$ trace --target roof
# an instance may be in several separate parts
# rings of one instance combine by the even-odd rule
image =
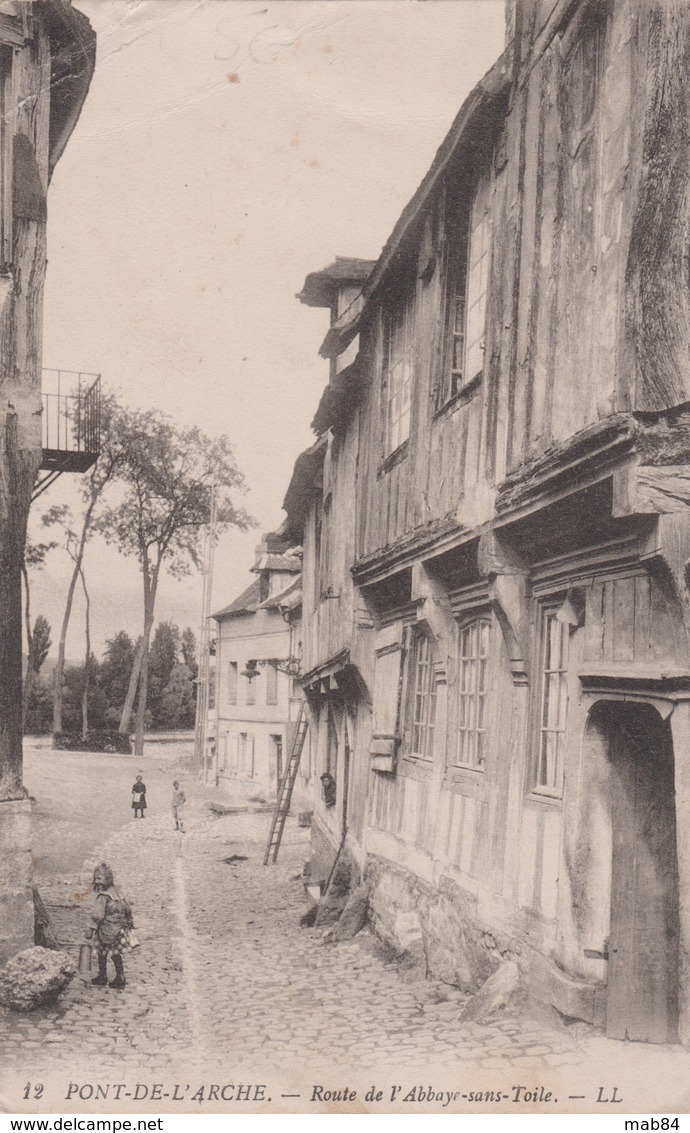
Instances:
[[[261,584],[259,579],[255,579],[232,603],[211,616],[215,619],[219,620],[226,617],[237,616],[242,614],[255,612],[259,605],[261,600]]]
[[[96,57],[96,36],[87,17],[72,6],[70,0],[44,0],[42,7],[46,25],[51,42],[51,78],[49,170],[51,175],[73,131],[80,114],[94,73]]]
[[[495,118],[497,107],[506,94],[512,77],[511,60],[511,49],[507,48],[496,63],[472,91],[465,101],[437,152],[430,168],[396,223],[390,236],[363,287],[363,302],[351,305],[332,326],[321,348],[322,356],[333,357],[343,352],[359,331],[365,314],[373,297],[388,280],[390,270],[395,271],[406,249],[417,234],[419,221],[436,192],[449,166],[465,149],[470,150],[484,134],[487,122]],[[305,303],[304,291],[299,297]]]
[[[336,431],[341,420],[349,415],[358,402],[362,390],[364,386],[365,372],[360,362],[360,356],[358,353],[356,359],[346,368],[334,376],[324,390],[315,415],[311,423],[312,430],[320,436],[330,428]]]
[[[317,488],[316,483],[323,461],[326,449],[326,438],[321,436],[312,446],[297,457],[291,479],[283,503],[283,508],[288,515],[281,531],[288,537],[301,538],[304,520]]]
[[[312,307],[331,307],[338,289],[350,285],[363,285],[376,265],[376,261],[346,257],[336,257],[334,262],[321,270],[307,275],[302,291],[297,295],[301,302]]]
[[[293,548],[283,553],[266,552],[259,556],[255,565],[250,570],[258,573],[266,570],[289,573],[298,573],[302,570],[301,551],[297,553],[298,548]]]

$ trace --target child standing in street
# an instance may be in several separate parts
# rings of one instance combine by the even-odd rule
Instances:
[[[172,810],[175,823],[175,829],[184,833],[184,828],[182,816],[182,809],[186,801],[186,796],[184,791],[180,786],[178,781],[173,781],[172,806]]]
[[[146,796],[146,786],[143,782],[141,775],[137,775],[136,780],[132,788],[132,807],[134,811],[134,818],[140,817],[144,818],[144,811],[147,807]]]
[[[129,931],[133,926],[132,913],[129,904],[116,887],[112,870],[106,863],[102,863],[94,869],[93,888],[96,895],[96,906],[91,921],[91,925],[87,932],[87,937],[95,937],[98,960],[98,975],[90,981],[94,986],[109,986],[113,988],[125,988],[125,982],[122,952],[129,947],[128,939]],[[107,971],[107,959],[109,953],[115,968],[115,978],[108,984]]]

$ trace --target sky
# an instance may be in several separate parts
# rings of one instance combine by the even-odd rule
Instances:
[[[196,425],[209,436],[227,433],[249,489],[238,501],[257,519],[253,532],[224,534],[216,551],[212,608],[226,606],[252,579],[253,552],[262,532],[277,529],[285,517],[281,506],[296,457],[315,440],[309,426],[327,378],[327,364],[317,353],[327,328],[327,311],[304,307],[296,299],[306,275],[341,255],[377,258],[401,211],[418,186],[465,97],[503,50],[504,0],[98,0],[74,0],[97,30],[98,52],[95,76],[78,124],[54,175],[49,194],[49,260],[44,309],[44,366],[94,372],[131,407],[162,409],[181,426]],[[141,584],[137,565],[95,539],[87,551],[86,570],[91,594],[93,647],[97,656],[117,630],[141,631]],[[57,642],[70,566],[66,553],[56,549],[32,578],[32,610],[48,617]],[[201,618],[201,577],[162,580],[156,616],[198,629]],[[64,475],[33,505],[32,538],[51,538],[39,522],[46,507],[67,502],[78,510],[78,477]],[[68,657],[80,657],[84,613],[78,598],[67,646]]]

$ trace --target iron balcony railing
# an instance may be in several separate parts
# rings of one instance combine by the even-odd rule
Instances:
[[[76,371],[43,369],[42,402],[42,437],[43,459],[41,468],[46,471],[84,472],[94,464],[100,452],[101,408],[101,375]]]

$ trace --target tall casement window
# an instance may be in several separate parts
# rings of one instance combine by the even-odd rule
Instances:
[[[480,178],[473,201],[469,242],[467,276],[465,366],[465,381],[469,382],[482,373],[483,366],[490,245],[489,180],[488,174]]]
[[[246,692],[245,703],[248,705],[256,705],[256,691],[254,683],[255,677],[252,678],[246,677]]]
[[[388,456],[400,447],[408,438],[410,430],[411,392],[413,372],[414,328],[416,305],[415,289],[411,288],[409,294],[387,312],[384,322],[384,363],[383,408],[384,456]]]
[[[330,596],[332,592],[332,555],[333,545],[332,498],[330,491],[323,501],[321,521],[319,574],[320,584],[320,597]]]
[[[489,655],[491,623],[488,617],[480,617],[459,628],[458,670],[458,725],[456,761],[458,765],[479,769],[483,768],[485,760],[486,705],[487,695],[487,668]]]
[[[541,690],[539,711],[538,754],[534,787],[538,791],[554,795],[562,795],[564,778],[564,756],[568,701],[567,679],[569,646],[569,625],[557,618],[555,610],[544,610],[541,621]]]
[[[322,530],[323,526],[323,521],[322,508],[317,501],[314,512],[313,541],[313,557],[314,565],[312,573],[312,577],[314,590],[313,596],[314,604],[317,604],[322,590],[321,581]]]
[[[231,706],[237,704],[238,684],[238,662],[229,662],[228,669],[228,702]]]
[[[470,208],[450,231],[451,244],[447,272],[447,347],[444,358],[443,371],[436,385],[434,409],[438,410],[481,375],[483,367],[486,312],[490,258],[491,220],[489,208],[490,200],[490,177],[487,171],[477,183]]]
[[[277,682],[278,674],[276,667],[270,664],[265,667],[266,685],[266,705],[273,705],[277,704],[278,698],[278,686]]]
[[[410,672],[412,699],[411,726],[412,753],[426,759],[432,759],[433,755],[436,706],[436,687],[433,652],[430,639],[426,631],[415,632],[412,642]]]

